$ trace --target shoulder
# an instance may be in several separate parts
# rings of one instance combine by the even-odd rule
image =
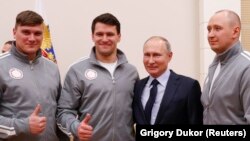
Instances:
[[[193,91],[189,94],[194,93],[199,93],[200,95],[201,91],[201,87],[199,81],[195,79],[188,76],[176,74],[177,75],[179,79],[178,78],[179,82],[179,89],[181,89],[181,91],[185,91],[188,92]]]
[[[171,74],[173,78],[174,76],[175,78],[180,80],[186,83],[191,83],[189,84],[197,83],[199,82],[195,79],[185,75],[178,74],[172,71],[171,72],[170,76]]]
[[[136,81],[136,86],[140,86],[146,84],[149,78],[149,77],[149,76]]]
[[[10,52],[6,52],[1,54],[0,55],[0,60],[3,60],[12,55],[11,54]]]
[[[133,65],[129,63],[125,63],[125,67],[129,70],[138,72],[137,71],[137,68]]]
[[[244,52],[241,52],[240,56],[241,56],[244,62],[245,63],[246,63],[250,64],[250,52],[246,51],[242,51]]]
[[[183,75],[179,75],[179,77],[186,81],[193,82],[198,81],[188,76]]]
[[[50,68],[58,68],[57,64],[51,60],[49,60],[49,59],[42,56],[41,57],[41,61],[43,61],[44,65],[45,63],[47,67],[48,66]]]
[[[242,51],[239,56],[236,57],[238,58],[234,58],[236,59],[232,61],[230,67],[232,68],[230,69],[235,69],[235,72],[239,73],[244,72],[245,72],[245,70],[250,68],[250,53],[247,51]],[[238,67],[235,67],[236,66]]]
[[[9,62],[13,62],[11,58],[12,58],[11,55],[12,57],[11,53],[7,52],[5,53],[0,54],[0,67],[5,67],[7,65],[12,64]]]
[[[82,70],[85,70],[83,69],[88,67],[90,63],[89,62],[89,57],[83,57],[76,60],[76,61],[69,65],[68,69],[67,70],[67,75],[69,75],[73,73],[73,74],[78,72],[82,72]]]
[[[83,57],[82,57],[78,59],[71,64],[69,65],[69,69],[72,69],[81,67],[87,64],[89,64],[89,57],[87,56]]]

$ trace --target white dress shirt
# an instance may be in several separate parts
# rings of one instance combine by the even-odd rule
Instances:
[[[145,87],[144,88],[142,95],[142,97],[141,101],[143,105],[144,110],[150,95],[150,90],[152,86],[151,83],[154,79],[157,79],[159,83],[157,86],[158,89],[155,102],[152,109],[151,120],[150,124],[152,125],[154,124],[157,117],[158,112],[160,107],[161,102],[164,95],[165,89],[167,85],[167,83],[169,79],[170,74],[170,70],[168,68],[162,75],[157,78],[153,78],[152,76],[149,76],[148,82],[147,82]]]

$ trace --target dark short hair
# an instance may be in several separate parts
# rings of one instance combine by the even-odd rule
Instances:
[[[94,19],[92,23],[92,27],[91,27],[92,29],[92,33],[94,33],[96,23],[100,22],[101,23],[109,25],[116,26],[117,32],[119,35],[120,33],[120,23],[118,19],[113,15],[109,13],[106,13],[102,14],[98,16]]]
[[[10,41],[6,41],[4,44],[4,45],[7,44],[13,45],[11,44],[15,41],[13,40],[8,40]]]
[[[17,16],[16,19],[15,27],[19,26],[18,25],[22,26],[26,25],[30,26],[39,25],[43,23],[44,21],[44,20],[40,15],[33,11],[28,10],[20,12]]]

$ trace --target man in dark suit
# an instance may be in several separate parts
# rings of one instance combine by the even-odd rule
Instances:
[[[168,64],[172,58],[172,54],[171,48],[169,42],[165,38],[158,36],[153,36],[146,41],[144,45],[143,52],[143,60],[146,71],[149,73],[149,76],[141,80],[136,83],[134,92],[135,92],[133,104],[133,110],[135,122],[136,124],[145,125],[168,124],[202,124],[203,116],[203,110],[202,105],[200,100],[201,92],[200,86],[197,80],[184,76],[177,74],[168,68]]]

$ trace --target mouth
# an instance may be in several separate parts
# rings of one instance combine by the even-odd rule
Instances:
[[[219,43],[216,41],[209,41],[209,44],[212,45]]]
[[[111,46],[106,44],[101,44],[100,47],[105,48],[109,48]]]
[[[148,67],[150,66],[146,67],[149,69],[147,70],[154,70],[158,68],[156,67]]]

